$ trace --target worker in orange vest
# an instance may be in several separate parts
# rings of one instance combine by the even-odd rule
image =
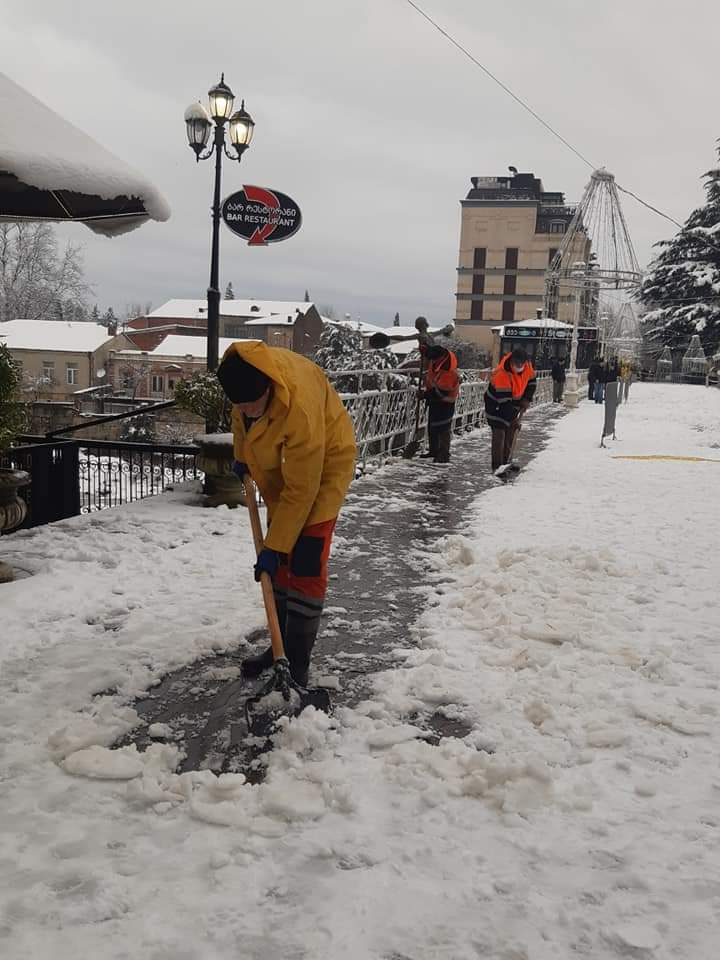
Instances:
[[[428,430],[429,452],[421,456],[433,459],[437,463],[448,463],[450,459],[450,447],[456,400],[458,399],[460,382],[457,370],[457,357],[453,352],[439,345],[433,344],[420,348],[426,359],[426,366],[424,398],[428,406]]]
[[[519,467],[511,462],[512,451],[522,416],[529,406],[534,396],[536,388],[536,378],[534,369],[528,358],[526,351],[520,347],[516,347],[502,358],[492,373],[484,398],[486,419],[492,430],[492,471],[498,476],[502,476],[509,470],[517,471]]]

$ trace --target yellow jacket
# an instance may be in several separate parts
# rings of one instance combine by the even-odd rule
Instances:
[[[294,352],[253,341],[240,341],[231,344],[225,355],[235,350],[247,362],[267,375],[272,381],[271,401],[266,412],[246,430],[244,419],[237,406],[233,406],[234,455],[237,460],[246,463],[268,507],[268,519],[272,521],[264,545],[283,554],[290,551],[305,526],[329,520],[337,516],[353,476],[356,451],[352,422],[339,397],[321,369],[311,361]]]

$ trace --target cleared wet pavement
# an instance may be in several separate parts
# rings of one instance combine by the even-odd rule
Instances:
[[[415,588],[425,583],[425,567],[421,556],[440,536],[462,532],[474,499],[497,482],[490,475],[490,433],[483,428],[454,442],[450,465],[439,465],[420,459],[394,461],[354,482],[340,517],[331,562],[331,578],[322,629],[313,662],[313,675],[331,688],[334,703],[351,705],[366,697],[373,674],[398,662],[392,651],[412,643],[411,627],[426,601]],[[240,679],[240,659],[248,654],[244,645],[236,653],[200,660],[167,676],[148,695],[132,704],[146,723],[121,742],[136,742],[141,749],[150,742],[149,725],[161,723],[170,726],[174,740],[187,751],[183,769],[233,769],[261,775],[262,759],[246,748],[243,705],[245,698],[259,686]],[[546,444],[553,421],[564,412],[563,408],[546,403],[527,414],[518,449],[517,460],[524,465]],[[409,718],[427,730],[429,739],[466,733],[461,724],[440,714]],[[268,636],[261,630],[246,638],[264,645]],[[521,473],[515,482],[527,482]]]

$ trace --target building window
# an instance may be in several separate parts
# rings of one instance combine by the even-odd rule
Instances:
[[[504,288],[503,293],[506,295],[513,295],[516,293],[517,275],[506,275],[504,278]]]
[[[66,366],[66,383],[69,385],[78,385],[78,365],[75,363],[67,363]]]
[[[474,300],[471,304],[471,322],[482,322],[483,318],[483,312],[484,302],[481,300]]]
[[[550,248],[548,252],[548,266],[551,266],[554,259],[558,251],[558,248]]]
[[[518,266],[518,248],[506,248],[505,269],[507,270],[515,270]]]
[[[42,361],[42,376],[43,380],[50,382],[54,382],[55,378],[55,369],[53,361]]]
[[[502,324],[508,324],[514,322],[515,316],[515,301],[503,301],[502,306]]]
[[[485,281],[485,274],[474,274],[472,280],[472,294],[480,294],[484,293]]]
[[[485,269],[486,265],[486,248],[474,248],[473,265],[473,269]]]
[[[566,229],[566,223],[563,221],[551,221],[550,223],[549,232],[552,234],[561,234],[565,233]]]
[[[170,391],[174,391],[176,381],[172,378],[168,378],[168,390]]]
[[[244,324],[225,324],[225,336],[231,338],[242,338]]]
[[[153,374],[151,380],[151,390],[153,394],[162,394],[164,381],[162,375]]]

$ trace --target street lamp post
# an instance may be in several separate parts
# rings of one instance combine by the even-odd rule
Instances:
[[[233,113],[234,94],[224,81],[223,73],[220,82],[208,91],[209,110],[201,103],[193,103],[185,112],[185,121],[189,145],[194,152],[198,161],[215,157],[215,173],[212,212],[212,235],[210,279],[207,295],[207,369],[212,372],[218,367],[220,295],[219,282],[219,237],[222,155],[239,162],[252,139],[255,123],[245,110],[243,100],[240,110]],[[228,125],[229,139],[235,151],[234,156],[226,147],[225,124]],[[211,147],[207,147],[214,122],[214,135]]]

